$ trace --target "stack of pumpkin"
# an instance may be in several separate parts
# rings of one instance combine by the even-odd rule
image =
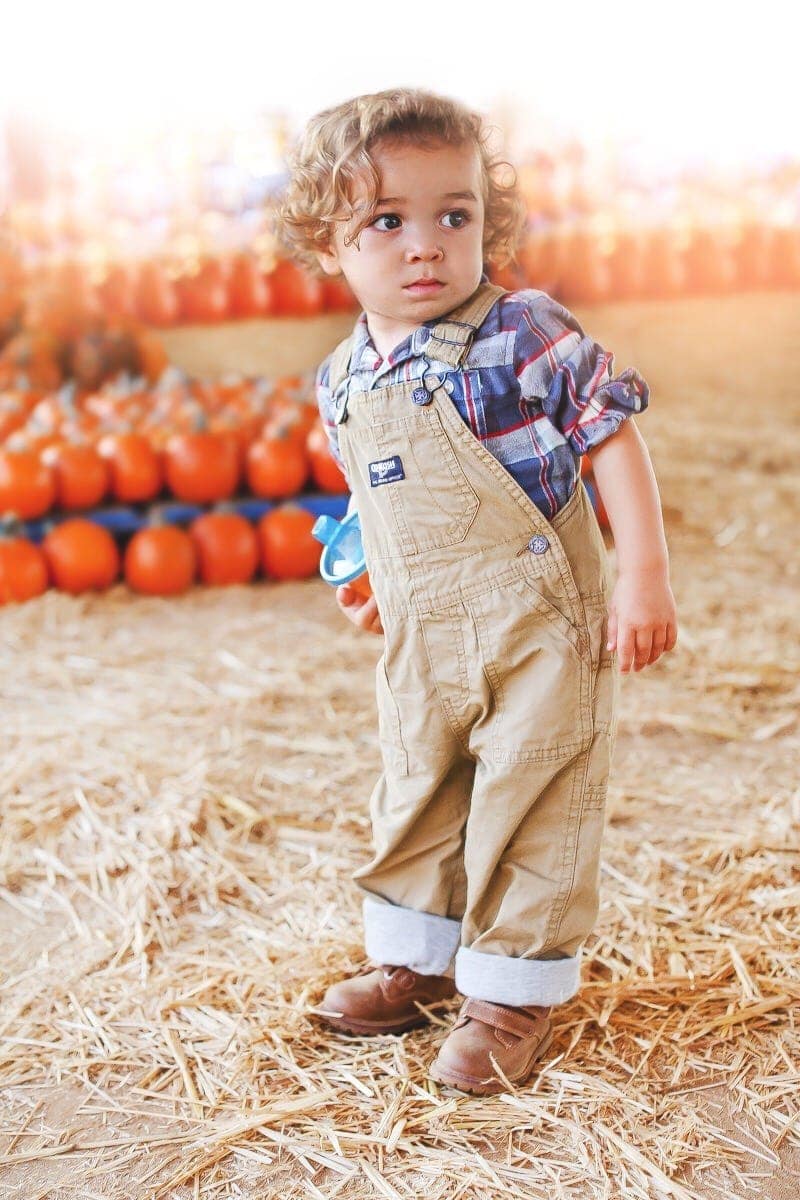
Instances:
[[[216,586],[249,583],[260,568],[265,578],[280,580],[307,578],[317,572],[321,548],[310,532],[316,518],[301,506],[281,505],[265,513],[255,526],[242,515],[235,512],[211,511],[196,517],[187,530],[176,524],[159,524],[156,515],[151,524],[133,534],[122,554],[109,529],[89,519],[75,516],[51,527],[40,545],[20,534],[12,521],[0,523],[0,604],[28,600],[43,593],[50,585],[74,595],[110,588],[122,576],[132,590],[148,595],[173,596],[186,591],[196,580]]]
[[[292,261],[275,259],[265,270],[253,254],[206,255],[185,264],[153,259],[91,267],[78,256],[61,261],[45,261],[35,268],[24,268],[20,255],[6,249],[0,252],[0,327],[29,329],[66,339],[109,321],[164,328],[184,324],[205,324],[247,318],[311,316],[327,312],[354,311],[358,303],[344,279],[317,279]]]
[[[515,264],[501,269],[489,268],[493,281],[511,290],[527,287],[540,288],[566,304],[597,304],[614,301],[667,299],[685,296],[709,296],[740,291],[800,288],[800,226],[772,226],[754,221],[732,231],[699,226],[689,229],[665,227],[637,230],[600,230],[588,219],[553,221],[531,221]]]
[[[316,572],[321,548],[309,533],[315,517],[302,503],[307,489],[342,497],[348,487],[331,453],[315,407],[311,377],[292,377],[271,384],[260,379],[210,383],[193,380],[169,369],[152,388],[141,378],[118,376],[94,391],[67,385],[55,393],[7,392],[0,398],[0,503],[5,525],[0,538],[0,601],[25,599],[42,591],[50,582],[71,593],[110,586],[121,572],[132,589],[166,596],[185,590],[195,579],[214,584],[248,582],[260,568],[268,579],[302,578]],[[136,507],[136,529],[122,555],[102,518],[107,500]],[[256,525],[240,512],[224,510],[253,496],[264,502]],[[176,516],[169,503],[171,499],[193,506],[189,531],[179,527],[187,512]],[[23,530],[19,522],[38,522]]]

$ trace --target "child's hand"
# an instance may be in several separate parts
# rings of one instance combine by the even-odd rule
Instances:
[[[607,649],[617,651],[621,673],[628,673],[632,666],[636,672],[656,662],[663,652],[672,650],[677,640],[677,626],[675,601],[666,575],[659,572],[655,575],[619,575],[609,606]]]
[[[360,629],[377,634],[383,634],[383,630],[374,596],[365,599],[346,583],[338,587],[336,591],[336,598],[340,608],[350,621]]]

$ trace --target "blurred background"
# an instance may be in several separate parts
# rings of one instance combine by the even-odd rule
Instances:
[[[310,114],[359,92],[415,84],[446,92],[482,110],[497,130],[498,145],[516,165],[529,211],[529,235],[519,261],[525,277],[573,302],[793,284],[800,273],[797,232],[800,203],[800,149],[792,97],[793,49],[779,5],[759,4],[757,23],[717,4],[677,4],[658,16],[632,3],[573,4],[565,11],[515,4],[475,19],[463,7],[435,13],[419,2],[398,7],[354,4],[297,17],[269,15],[262,5],[234,3],[208,13],[193,5],[144,3],[124,14],[99,3],[30,4],[13,16],[19,54],[5,65],[0,88],[0,201],[3,242],[3,321],[7,323],[22,292],[76,263],[91,287],[107,284],[119,308],[127,285],[139,296],[126,305],[153,326],[281,310],[281,296],[250,295],[244,265],[231,286],[231,261],[244,254],[266,275],[274,264],[267,202],[281,192],[286,147]],[[196,277],[205,264],[205,276],[171,302],[160,275],[173,285]]]
[[[576,307],[657,302],[774,292],[792,296],[800,283],[800,157],[792,99],[793,49],[778,5],[760,4],[757,23],[715,5],[677,3],[658,15],[632,3],[576,4],[560,10],[511,3],[495,14],[409,3],[400,7],[360,4],[294,14],[236,1],[221,11],[148,1],[127,10],[86,1],[68,7],[33,2],[13,15],[17,51],[5,65],[0,86],[0,436],[6,452],[63,458],[65,444],[98,449],[110,454],[106,437],[135,432],[162,454],[170,437],[204,424],[235,439],[239,468],[204,503],[242,494],[272,502],[284,496],[289,483],[259,480],[246,463],[254,439],[291,425],[314,460],[326,452],[313,421],[313,369],[352,325],[356,305],[344,281],[313,279],[277,252],[271,213],[284,188],[287,150],[311,114],[358,93],[415,84],[452,95],[485,113],[498,154],[514,163],[529,215],[517,262],[489,274],[505,287],[535,286]],[[57,486],[31,501],[13,484],[0,492],[0,509],[31,519],[76,506]],[[97,468],[97,490],[78,493],[83,508],[132,498]],[[310,466],[293,492],[345,486],[328,461],[315,472]],[[152,468],[150,488],[133,500],[190,499]],[[5,472],[20,474],[17,456]]]

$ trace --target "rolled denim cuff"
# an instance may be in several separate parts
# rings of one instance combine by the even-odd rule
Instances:
[[[581,955],[556,959],[534,959],[484,953],[462,946],[457,951],[455,963],[455,980],[457,990],[464,996],[510,1006],[547,1005],[557,1004],[572,998],[580,989],[580,969]]]
[[[460,941],[461,925],[460,921],[386,902],[365,895],[363,902],[365,949],[368,956],[376,963],[404,966],[420,974],[441,975],[453,975],[453,960]]]

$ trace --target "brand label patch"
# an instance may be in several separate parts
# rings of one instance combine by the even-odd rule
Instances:
[[[373,462],[369,464],[370,482],[373,487],[398,481],[405,478],[402,462],[399,456],[395,455],[386,459]]]

